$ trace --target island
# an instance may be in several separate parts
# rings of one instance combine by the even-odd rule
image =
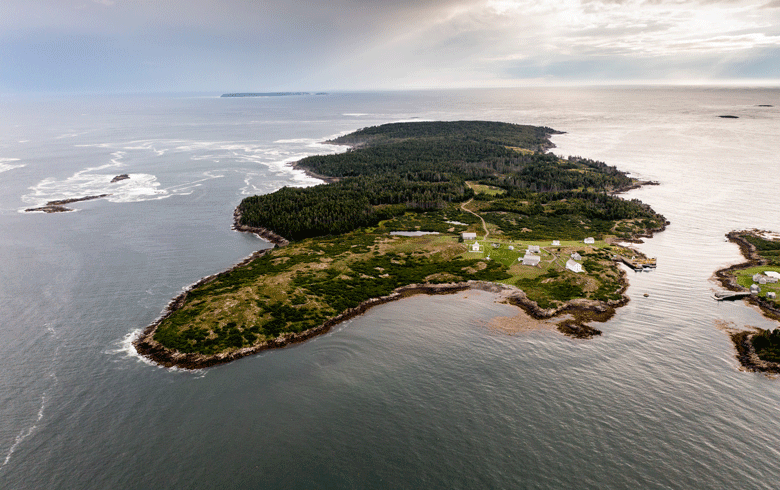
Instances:
[[[294,165],[328,182],[308,188],[285,187],[270,194],[247,197],[234,210],[234,229],[257,234],[276,246],[259,251],[227,271],[203,279],[172,300],[159,319],[143,330],[134,343],[137,352],[164,366],[200,368],[228,362],[250,354],[311,338],[371,307],[415,294],[444,294],[471,289],[491,290],[535,319],[558,319],[558,330],[573,337],[588,338],[602,333],[589,323],[606,321],[626,302],[627,274],[618,263],[632,264],[640,270],[655,266],[655,262],[620,244],[664,230],[667,220],[641,201],[621,199],[615,192],[637,186],[637,181],[615,167],[582,157],[561,158],[547,151],[553,147],[549,137],[558,132],[550,128],[484,121],[395,123],[365,128],[327,143],[349,146],[346,152],[305,158]]]
[[[742,299],[759,308],[766,317],[780,322],[780,304],[777,297],[780,292],[780,235],[765,230],[743,230],[727,233],[728,240],[738,245],[746,261],[717,271],[715,276],[722,286],[730,292],[715,293],[716,300]],[[737,358],[745,370],[757,372],[780,373],[780,329],[769,329],[752,328],[748,330],[730,330],[729,333],[737,351]]]
[[[74,210],[63,205],[77,202],[81,202],[109,197],[112,194],[101,194],[99,195],[95,195],[75,198],[71,198],[49,201],[45,205],[38,207],[25,209],[26,212],[38,212],[53,213],[73,211]]]
[[[226,93],[221,95],[221,97],[226,98],[231,97],[235,98],[248,97],[282,97],[295,96],[318,95],[327,95],[326,93],[320,92],[313,94],[309,92],[265,92],[261,93]]]
[[[115,183],[124,180],[130,179],[130,176],[127,174],[121,174],[116,176],[111,179],[110,183]]]

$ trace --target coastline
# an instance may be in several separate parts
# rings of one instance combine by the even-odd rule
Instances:
[[[737,292],[746,292],[745,288],[736,283],[736,272],[756,266],[766,265],[767,261],[757,253],[756,247],[740,235],[754,233],[758,230],[730,231],[726,236],[729,241],[738,245],[742,254],[746,261],[716,271],[714,277],[721,286],[730,291]],[[756,352],[752,342],[753,336],[762,331],[755,328],[751,330],[730,331],[729,335],[736,350],[736,357],[743,369],[752,372],[760,372],[774,374],[780,374],[780,363],[773,362],[760,359]],[[758,307],[762,314],[771,320],[780,321],[780,311],[758,296],[751,295],[745,298],[749,304]]]
[[[204,278],[193,284],[168,303],[162,315],[146,328],[132,343],[137,353],[164,367],[175,367],[194,370],[224,364],[266,350],[280,348],[303,341],[328,332],[332,327],[364,313],[373,307],[419,294],[434,295],[451,294],[470,289],[500,294],[506,303],[519,307],[535,320],[541,320],[569,314],[574,318],[564,320],[557,330],[569,336],[577,338],[588,338],[602,334],[598,329],[585,325],[585,321],[605,322],[615,314],[615,308],[626,304],[630,300],[624,292],[628,285],[625,279],[621,292],[622,300],[604,302],[581,299],[574,299],[555,309],[542,309],[533,301],[529,300],[522,290],[506,284],[482,281],[471,281],[443,284],[413,284],[397,288],[389,295],[370,299],[327,320],[318,326],[299,333],[288,334],[248,347],[212,355],[193,353],[183,353],[166,348],[152,338],[160,323],[182,307],[190,291],[263,255],[272,249],[266,249],[254,253],[228,270]]]

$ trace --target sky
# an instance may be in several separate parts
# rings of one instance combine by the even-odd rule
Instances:
[[[232,92],[361,90],[646,83],[685,84],[731,83],[744,84],[780,84],[780,0],[283,0],[0,0],[0,93],[32,92],[95,93],[126,92]]]

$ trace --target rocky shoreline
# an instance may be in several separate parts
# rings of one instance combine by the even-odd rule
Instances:
[[[269,242],[281,247],[289,244],[288,240],[268,229],[260,227],[256,227],[240,224],[241,217],[241,213],[238,207],[234,210],[234,216],[232,229],[238,231],[252,233]]]
[[[563,333],[578,338],[590,338],[602,332],[587,325],[583,321],[606,321],[614,315],[616,306],[627,304],[629,298],[623,294],[621,300],[607,303],[579,299],[573,300],[556,309],[542,309],[534,302],[528,299],[523,291],[513,286],[483,281],[471,281],[443,284],[413,284],[398,288],[389,295],[370,299],[353,308],[349,309],[317,326],[300,333],[290,333],[255,345],[213,355],[179,352],[166,348],[153,339],[157,327],[167,318],[184,305],[188,292],[267,253],[270,248],[255,253],[226,271],[202,279],[189,287],[170,302],[161,316],[145,329],[133,343],[137,352],[163,367],[176,367],[193,370],[224,364],[265,350],[279,348],[304,341],[327,332],[334,326],[364,313],[373,307],[419,294],[435,295],[450,294],[472,289],[501,294],[507,303],[520,307],[533,318],[539,320],[571,313],[574,318],[564,320],[565,327],[558,329]]]
[[[743,238],[742,235],[758,233],[758,230],[731,231],[726,236],[729,241],[738,245],[742,254],[748,261],[717,270],[714,277],[725,289],[736,292],[742,292],[747,290],[736,282],[736,272],[753,267],[766,265],[767,261],[757,253],[756,247],[751,243]],[[756,353],[751,341],[753,336],[760,331],[741,331],[731,332],[730,336],[737,352],[736,357],[744,369],[753,372],[780,373],[780,363],[761,360]],[[767,301],[760,297],[752,295],[744,299],[749,303],[760,308],[763,315],[773,320],[780,321],[780,311]]]

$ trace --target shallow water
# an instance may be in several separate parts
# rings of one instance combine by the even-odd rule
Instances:
[[[772,488],[778,476],[780,386],[775,378],[740,371],[728,338],[718,324],[775,326],[744,304],[712,301],[712,271],[741,259],[737,246],[724,241],[726,231],[753,227],[780,230],[780,211],[765,197],[779,187],[780,109],[756,106],[779,103],[776,89],[608,89],[604,88],[336,94],[325,97],[238,99],[183,97],[111,97],[32,100],[0,98],[0,345],[0,488],[312,488],[626,488]],[[659,260],[656,272],[629,273],[631,302],[600,328],[602,337],[574,341],[548,329],[508,335],[490,327],[490,320],[515,311],[484,292],[412,298],[380,306],[309,342],[196,372],[161,369],[134,356],[128,341],[133,332],[150,323],[183,287],[233,264],[267,243],[230,229],[233,208],[245,195],[316,182],[284,165],[305,155],[340,150],[317,142],[368,125],[415,119],[485,119],[544,125],[567,132],[553,137],[558,154],[592,157],[661,184],[630,191],[672,221],[667,230],[637,248]],[[53,199],[111,192],[111,198],[71,204],[77,212],[54,214],[20,212]],[[131,180],[108,184],[119,173],[130,173]],[[740,119],[719,119],[726,112]]]

